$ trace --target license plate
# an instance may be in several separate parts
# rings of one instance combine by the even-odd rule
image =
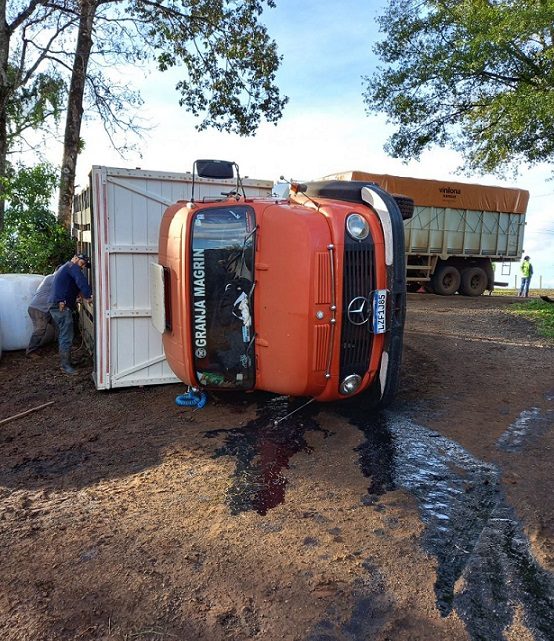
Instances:
[[[385,333],[387,330],[387,298],[388,290],[375,290],[373,293],[372,310],[373,308],[373,333],[378,334]]]

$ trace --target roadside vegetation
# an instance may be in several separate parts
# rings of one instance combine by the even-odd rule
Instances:
[[[4,225],[0,232],[0,273],[26,273],[47,274],[52,272],[57,265],[63,263],[71,257],[75,249],[75,243],[68,229],[58,221],[50,206],[58,181],[58,173],[55,167],[44,163],[31,167],[20,166],[14,167],[9,166],[9,175],[0,178],[0,184],[6,203]]]
[[[517,303],[510,307],[508,312],[512,314],[524,317],[534,322],[540,335],[549,338],[554,338],[554,304],[549,303],[540,299],[534,299],[525,302]]]
[[[262,21],[264,12],[276,6],[274,0],[82,0],[78,2],[50,2],[46,0],[9,0],[0,4],[0,177],[7,177],[10,154],[25,150],[37,151],[39,160],[47,142],[59,134],[58,124],[65,121],[62,164],[58,175],[59,202],[58,220],[70,228],[77,158],[85,142],[81,138],[81,122],[97,114],[113,147],[121,152],[134,146],[131,140],[139,140],[147,125],[141,118],[142,99],[133,86],[108,70],[120,68],[124,78],[126,67],[162,72],[178,67],[182,73],[175,89],[177,103],[197,117],[198,129],[210,128],[252,136],[262,121],[278,123],[288,99],[280,95],[275,76],[282,60],[275,43]],[[41,145],[30,144],[29,131],[45,136]],[[0,231],[3,225],[3,204],[5,197],[0,183]]]
[[[554,160],[554,114],[551,107],[554,70],[552,59],[554,48],[553,29],[554,7],[551,2],[531,0],[506,0],[478,2],[401,0],[390,0],[378,20],[383,38],[373,46],[380,63],[373,74],[365,78],[365,100],[368,111],[385,115],[396,128],[385,147],[391,156],[407,160],[419,159],[422,152],[435,146],[452,148],[462,154],[464,170],[468,173],[516,173],[522,163],[530,166]]]
[[[533,298],[538,297],[544,295],[554,298],[554,289],[550,288],[530,288],[529,296]],[[517,297],[518,295],[519,289],[495,288],[493,294],[495,296],[504,296]]]

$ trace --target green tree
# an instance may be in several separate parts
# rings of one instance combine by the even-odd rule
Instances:
[[[417,159],[424,150],[434,145],[451,147],[462,154],[466,171],[501,173],[522,163],[531,165],[541,162],[551,162],[554,157],[554,2],[549,0],[391,0],[378,22],[385,37],[374,48],[382,64],[373,75],[365,78],[364,99],[369,112],[385,112],[396,128],[385,147],[387,153],[404,160]]]
[[[9,153],[25,140],[25,131],[31,128],[49,130],[53,118],[59,117],[62,104],[66,111],[63,158],[60,178],[59,219],[69,227],[77,157],[83,143],[80,134],[82,119],[97,111],[115,148],[124,149],[131,134],[140,132],[140,119],[133,116],[142,101],[129,83],[115,83],[108,70],[123,65],[145,67],[153,63],[161,72],[173,67],[182,68],[182,78],[176,86],[180,104],[199,117],[199,128],[213,127],[246,135],[253,134],[262,118],[269,122],[278,122],[287,99],[280,96],[274,79],[280,62],[275,44],[260,21],[264,8],[275,6],[274,0],[0,0],[0,176],[7,176]],[[4,200],[0,192],[0,230]],[[124,143],[113,136],[123,133]]]
[[[199,117],[199,129],[210,127],[252,136],[262,119],[274,123],[280,118],[287,99],[280,96],[274,80],[280,61],[275,42],[270,39],[265,26],[259,21],[265,7],[275,7],[274,0],[81,0],[76,4],[68,4],[69,10],[78,14],[75,54],[72,60],[61,172],[58,218],[66,224],[70,224],[77,159],[81,143],[80,133],[83,116],[90,109],[96,109],[109,133],[118,128],[127,133],[136,130],[125,108],[129,103],[139,104],[139,97],[127,87],[116,88],[97,65],[99,60],[104,67],[125,63],[139,65],[154,63],[161,72],[177,66],[183,73],[176,87],[180,105]],[[55,57],[67,65],[61,53]]]
[[[57,172],[55,168],[46,164],[40,164],[33,167],[19,166],[0,179],[7,203],[4,228],[0,233],[0,273],[35,273],[46,274],[52,272],[57,265],[66,261],[74,252],[75,244],[67,229],[57,221],[55,214],[50,210],[50,203],[58,184]]]
[[[58,45],[64,34],[71,26],[74,18],[49,5],[48,0],[0,0],[0,178],[8,174],[8,154],[34,144],[27,145],[26,133],[30,130],[39,130],[49,126],[49,121],[58,119],[63,108],[62,98],[65,93],[64,81],[49,59],[49,54],[54,44]],[[0,231],[3,224],[4,198],[0,191]]]
[[[50,73],[39,72],[29,80],[26,84],[18,86],[7,103],[7,137],[8,153],[26,148],[31,149],[34,143],[27,143],[25,139],[28,130],[37,130],[47,126],[47,122],[51,120],[58,122],[64,108],[65,84],[63,78],[53,69]],[[11,67],[9,71],[9,77],[16,75],[16,70]],[[17,80],[11,80],[11,86],[15,87]]]

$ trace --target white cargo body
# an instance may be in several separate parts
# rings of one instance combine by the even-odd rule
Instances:
[[[79,251],[88,253],[92,262],[89,277],[93,290],[93,306],[83,305],[81,309],[81,324],[84,340],[94,359],[93,378],[97,389],[103,389],[179,382],[167,364],[163,350],[161,335],[153,326],[150,291],[150,263],[157,262],[159,229],[162,216],[168,206],[180,200],[188,201],[191,196],[192,174],[92,166],[89,187],[74,198],[73,231]],[[215,198],[236,188],[236,180],[202,179],[195,177],[195,199]],[[243,185],[248,197],[268,196],[272,189],[272,181],[245,179]]]

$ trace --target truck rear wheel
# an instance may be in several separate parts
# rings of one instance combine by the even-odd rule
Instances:
[[[463,270],[461,277],[460,293],[467,296],[478,296],[482,295],[486,288],[487,284],[487,276],[484,270],[479,267],[472,267]]]
[[[432,278],[432,283],[435,294],[446,296],[452,295],[457,291],[460,286],[461,276],[459,271],[454,265],[443,264],[438,266]]]

